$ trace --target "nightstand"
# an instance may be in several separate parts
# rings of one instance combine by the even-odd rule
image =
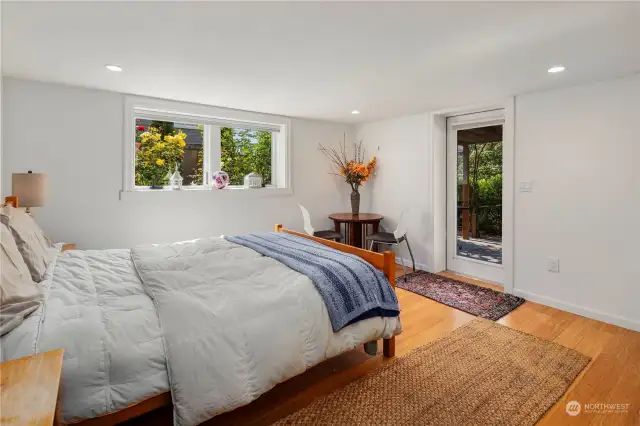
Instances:
[[[68,243],[66,243],[62,246],[61,251],[62,252],[70,250],[75,250],[76,248],[76,244]]]
[[[63,359],[63,349],[55,350],[1,363],[0,368],[0,405],[2,409],[0,415],[0,424],[49,426],[57,422],[56,411]]]

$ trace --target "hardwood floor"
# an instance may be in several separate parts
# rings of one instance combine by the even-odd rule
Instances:
[[[497,322],[502,324],[574,349],[592,357],[592,361],[579,376],[562,399],[546,413],[538,425],[640,425],[640,333],[600,322],[527,301]],[[315,399],[345,385],[377,368],[389,360],[382,357],[382,345],[378,344],[378,356],[370,357],[360,348],[320,364],[302,375],[281,384],[249,405],[217,417],[206,424],[214,425],[267,425],[310,403]],[[476,317],[398,288],[397,293],[401,307],[404,331],[396,340],[396,355],[401,357],[413,349],[443,336]],[[583,404],[630,404],[627,413],[607,414],[582,413],[572,418],[564,411],[567,401],[577,401]],[[171,424],[171,410],[164,410],[141,419],[135,424]],[[501,288],[462,277],[454,278],[496,289]],[[396,275],[401,275],[402,271],[398,266]]]

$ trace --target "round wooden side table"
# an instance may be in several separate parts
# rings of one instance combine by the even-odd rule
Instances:
[[[341,227],[344,222],[345,228],[344,236],[346,244],[361,248],[365,247],[365,239],[367,235],[378,232],[380,221],[385,217],[381,215],[373,213],[361,213],[357,215],[354,215],[350,213],[335,213],[328,216],[334,223],[335,231],[342,233]],[[371,225],[371,232],[368,233],[368,225]]]

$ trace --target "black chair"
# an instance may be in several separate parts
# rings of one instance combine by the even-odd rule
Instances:
[[[415,261],[407,237],[407,230],[404,221],[404,211],[400,217],[398,225],[394,232],[379,232],[371,234],[366,237],[366,240],[371,242],[369,250],[373,251],[374,244],[386,244],[391,246],[398,245],[403,241],[406,243],[412,262],[413,270],[415,273]],[[405,267],[403,258],[401,256],[401,259],[405,283],[407,281]]]

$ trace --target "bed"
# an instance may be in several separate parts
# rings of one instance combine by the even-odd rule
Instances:
[[[3,361],[62,347],[65,349],[59,418],[62,424],[115,424],[167,405],[176,405],[175,391],[172,399],[171,384],[177,377],[168,367],[167,337],[160,323],[162,317],[144,286],[130,250],[77,250],[61,253],[49,266],[41,284],[45,292],[45,303],[18,327],[0,339]],[[211,397],[223,401],[213,410],[218,414],[249,403],[267,390],[321,362],[371,341],[383,339],[383,356],[392,357],[395,353],[395,336],[401,332],[400,317],[373,317],[354,322],[334,333],[325,305],[308,277],[246,247],[240,247],[223,239],[218,241],[180,243],[179,250],[211,253],[221,260],[215,268],[216,286],[225,299],[215,313],[225,313],[206,326],[219,331],[235,326],[239,332],[226,333],[231,336],[241,335],[241,342],[256,347],[247,349],[237,343],[222,345],[210,357],[220,357],[215,373],[226,370],[225,360],[248,358],[246,363],[234,363],[227,365],[232,377],[216,376],[216,384],[229,380],[229,386],[241,385],[236,393],[217,388]],[[380,254],[309,236],[276,225],[274,231],[307,239],[361,258],[376,269],[383,272],[391,286],[395,289],[395,256],[391,251]],[[253,336],[247,335],[261,327],[276,332]],[[195,424],[204,419],[195,417],[175,423]]]

